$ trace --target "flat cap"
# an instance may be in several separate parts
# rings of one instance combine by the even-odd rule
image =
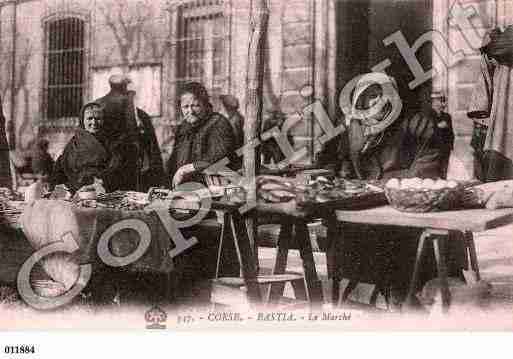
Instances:
[[[126,85],[130,83],[132,81],[131,80],[128,76],[120,74],[114,74],[116,75],[111,75],[109,78],[109,84],[112,85],[118,85],[116,86],[122,85]]]

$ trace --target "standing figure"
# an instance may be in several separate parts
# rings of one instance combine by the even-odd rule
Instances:
[[[285,159],[285,156],[279,145],[274,137],[272,137],[262,142],[261,147],[262,158],[262,162],[264,165],[275,164],[275,165],[279,163]],[[264,133],[274,127],[278,127],[281,131],[283,125],[286,120],[286,115],[280,109],[274,108],[268,112],[266,117],[263,122],[262,129],[261,133]],[[293,144],[293,139],[291,134],[289,132],[288,137],[289,143]]]
[[[441,93],[438,92],[431,95],[432,103],[432,115],[435,121],[434,138],[436,145],[440,152],[440,174],[441,178],[447,178],[447,174],[450,156],[451,153],[454,147],[454,135],[451,116],[443,110],[446,108],[446,97]]]
[[[128,84],[132,81],[124,75],[114,75],[109,78],[109,82],[111,89],[109,93],[95,101],[102,105],[105,118],[105,134],[112,139],[123,138],[127,141],[135,145],[137,149],[137,153],[132,160],[135,162],[136,174],[136,185],[135,190],[145,192],[151,187],[157,187],[162,185],[165,178],[161,154],[154,128],[149,115],[141,109],[136,107],[134,103],[135,91],[128,91]]]
[[[11,188],[12,183],[11,179],[10,164],[9,145],[7,140],[6,131],[6,120],[3,114],[2,104],[2,100],[0,96],[0,187],[4,187]]]
[[[467,115],[472,120],[474,126],[471,143],[474,150],[474,171],[475,177],[486,182],[505,180],[513,178],[513,133],[511,127],[513,108],[513,81],[513,24],[504,28],[496,28],[490,31],[483,39],[483,45],[480,49],[481,55],[481,65],[470,100]]]
[[[225,109],[229,121],[233,128],[236,141],[235,146],[237,150],[242,147],[244,143],[244,133],[243,129],[244,125],[244,118],[239,111],[239,102],[237,98],[232,95],[221,95],[220,99]]]

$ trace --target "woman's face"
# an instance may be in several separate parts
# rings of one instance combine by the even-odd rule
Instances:
[[[104,122],[102,110],[98,107],[88,107],[84,112],[84,129],[88,132],[92,134],[96,134],[102,130]]]
[[[381,106],[382,96],[379,92],[371,90],[363,93],[362,98],[361,104],[364,110],[368,110],[368,114],[365,117],[366,121],[371,124],[376,124],[380,122],[384,118],[385,112]]]
[[[206,109],[204,105],[198,100],[194,94],[188,93],[184,93],[181,97],[180,101],[181,111],[185,121],[191,124],[193,124],[204,117],[206,114]]]

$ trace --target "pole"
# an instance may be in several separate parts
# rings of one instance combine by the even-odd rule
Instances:
[[[269,15],[269,11],[266,0],[250,0],[251,8],[249,42],[247,65],[246,92],[245,120],[244,125],[244,142],[247,144],[259,138],[262,120],[263,102],[263,84],[265,53],[264,47],[267,30]],[[253,146],[246,146],[243,155],[243,166],[245,178],[249,180],[249,185],[247,189],[247,203],[256,203],[257,198],[256,189],[256,176],[259,172],[260,162],[260,151]],[[254,252],[254,258],[258,258],[258,248],[256,239],[257,231],[256,216],[246,216],[246,224],[248,228],[249,239]],[[258,259],[256,263],[258,271]]]

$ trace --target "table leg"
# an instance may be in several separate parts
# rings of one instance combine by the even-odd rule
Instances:
[[[438,235],[434,237],[433,243],[435,258],[437,265],[437,269],[441,284],[442,304],[444,311],[448,310],[450,303],[450,292],[448,284],[448,275],[446,257],[446,247],[448,235]]]
[[[338,277],[338,273],[336,273],[336,265],[337,261],[336,259],[337,241],[340,242],[339,245],[343,244],[343,235],[339,225],[334,214],[326,219],[327,227],[327,235],[326,258],[327,270],[328,276],[332,278],[332,294],[331,296],[332,304],[335,305],[338,303],[340,292],[340,280]]]
[[[257,218],[253,211],[251,214],[244,215],[244,219],[246,227],[248,231],[248,235],[250,244],[254,253],[255,258],[258,258],[258,248],[257,233],[258,235],[257,228]],[[257,273],[259,272],[259,264],[258,260],[256,261]]]
[[[215,278],[216,280],[219,276],[220,267],[221,263],[223,246],[225,242],[226,231],[226,227],[231,225],[230,224],[230,219],[228,213],[224,212],[223,212],[222,216],[221,233],[220,232],[218,251],[217,257],[216,268]]]
[[[293,223],[287,220],[285,223],[282,223],[280,230],[276,255],[276,258],[273,270],[273,274],[284,274],[286,270],[289,249],[290,239],[292,236],[293,227]],[[269,303],[276,303],[283,295],[285,284],[284,282],[275,282],[270,285],[269,292]]]
[[[318,306],[322,305],[323,301],[322,285],[317,274],[307,225],[306,221],[302,220],[297,220],[295,224],[296,235],[296,239],[299,245],[299,249],[303,264],[304,274],[310,301],[312,306]]]
[[[255,304],[263,302],[257,280],[257,269],[256,262],[259,258],[255,258],[249,238],[246,224],[243,217],[239,213],[235,212],[230,214],[230,222],[233,233],[235,245],[239,262],[241,266],[242,271],[245,284],[248,291],[248,297],[251,303]]]
[[[476,280],[477,281],[481,280],[479,269],[476,250],[475,243],[473,237],[473,233],[469,231],[467,231],[464,233],[466,244],[469,250],[470,258],[471,269],[475,272]]]
[[[420,237],[417,249],[416,257],[413,272],[405,302],[405,305],[411,307],[413,304],[413,300],[415,293],[419,275],[420,267],[424,253],[424,249],[426,241],[429,236],[430,235],[428,231],[423,231]]]

